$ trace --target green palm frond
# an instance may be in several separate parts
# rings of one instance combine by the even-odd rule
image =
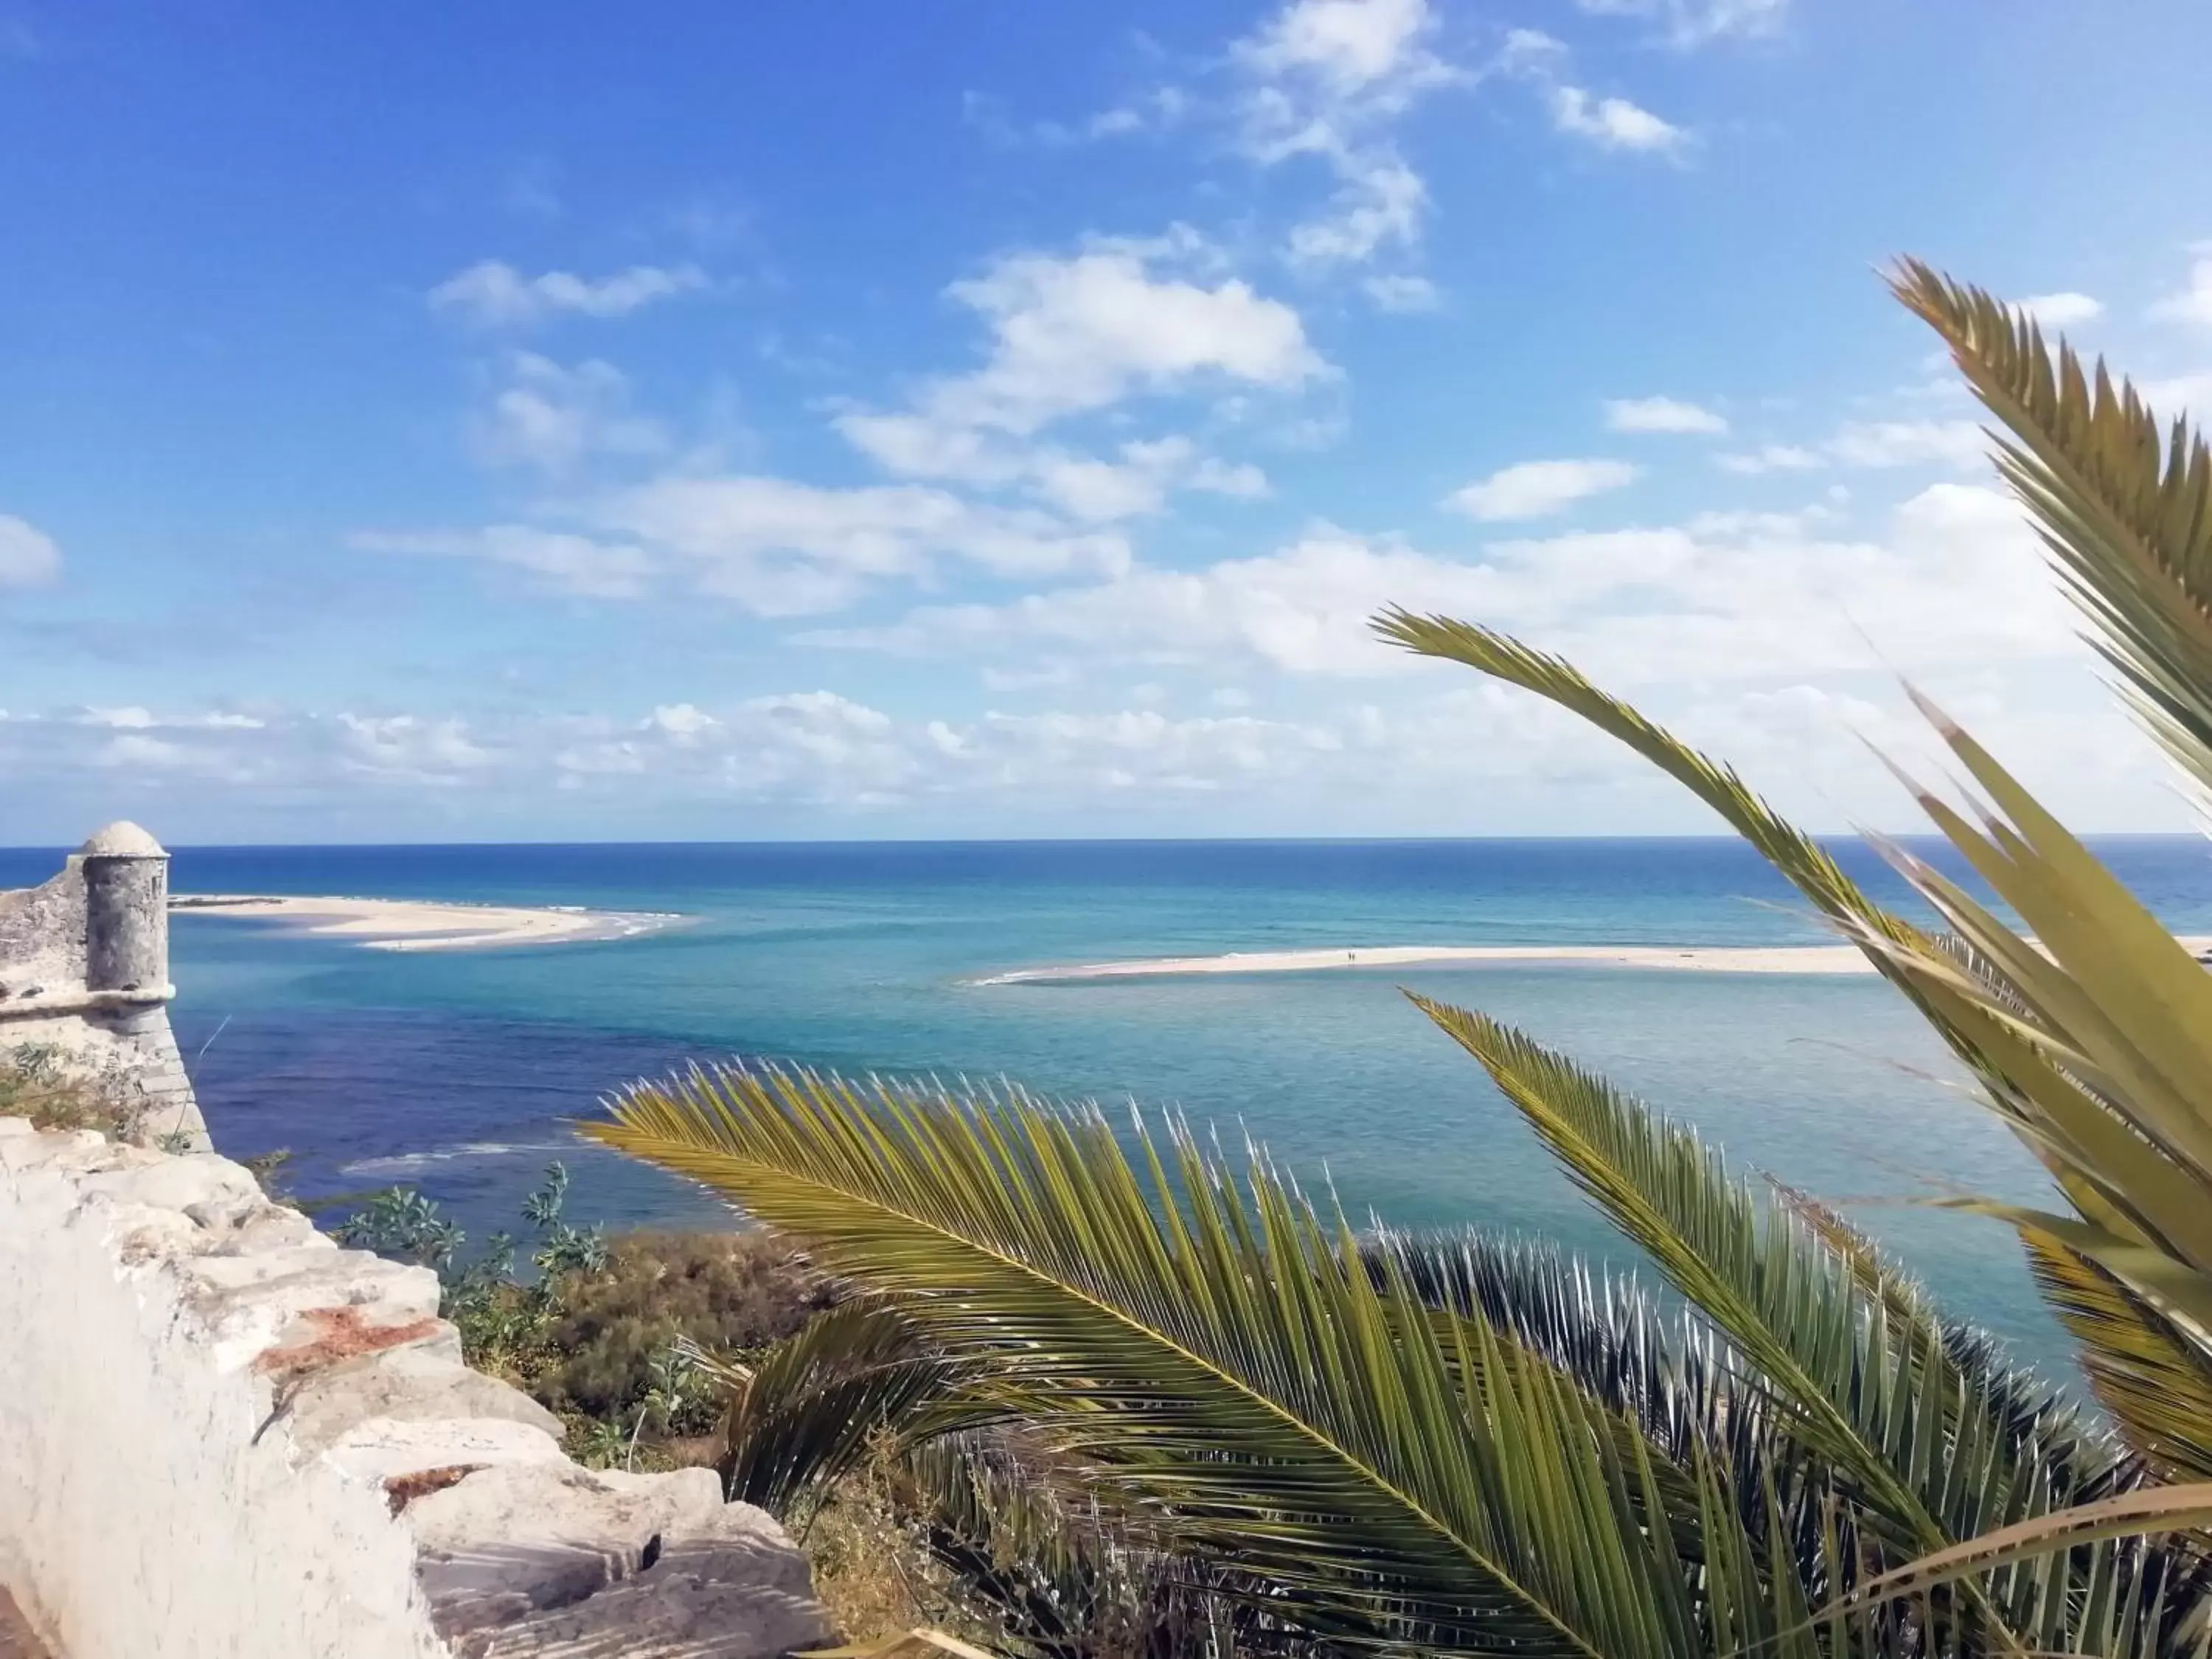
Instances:
[[[1614,736],[1686,784],[1762,853],[1900,989],[1983,1085],[1986,1097],[2050,1173],[2082,1220],[2026,1217],[2050,1249],[2124,1250],[2141,1237],[2130,1201],[2093,1173],[2094,1158],[2075,1155],[2052,1134],[2053,1103],[2119,1167],[2139,1170],[2151,1158],[2096,1115],[2073,1080],[2033,1060],[2034,1039],[2021,1031],[2039,1023],[2014,973],[2031,978],[2035,951],[1994,923],[1935,936],[1869,900],[1818,844],[1768,807],[1732,769],[1700,754],[1626,704],[1595,687],[1565,661],[1473,624],[1392,611],[1376,619],[1379,634],[1420,653],[1462,662],[1547,696]],[[2196,1475],[2212,1474],[2191,1448],[2202,1437],[2175,1435],[2170,1419],[2179,1413],[2212,1414],[2212,1362],[2163,1367],[2160,1378],[2185,1385],[2169,1410],[2137,1419],[2130,1401],[2143,1396],[2124,1384],[2146,1356],[2203,1347],[2199,1334],[2177,1323],[2160,1297],[2142,1293],[2131,1298],[2100,1297],[2095,1319],[2080,1317],[2063,1300],[2053,1304],[2078,1337],[2093,1346],[2086,1367],[2138,1451],[2159,1466]],[[2134,937],[2156,948],[2169,981],[2179,945],[2149,941],[2137,918]],[[2106,1269],[2127,1279],[2116,1261],[2163,1272],[2156,1254],[2108,1260]],[[2174,1201],[2212,1220],[2212,1205],[2179,1195]],[[2117,1343],[2112,1365],[2099,1359],[2095,1345]]]
[[[1423,616],[1394,606],[1376,616],[1371,624],[1378,636],[1419,655],[1462,663],[1545,697],[1620,741],[1683,784],[1756,848],[1832,921],[1850,917],[1890,938],[1917,939],[1920,931],[1869,899],[1819,842],[1786,820],[1747,785],[1735,769],[1698,751],[1624,702],[1601,690],[1562,658],[1537,650],[1495,630],[1439,615]]]
[[[2139,1452],[2156,1467],[2182,1478],[2211,1476],[2212,1401],[2212,976],[2103,866],[1968,734],[1923,704],[1984,801],[1977,824],[1932,793],[1918,792],[1923,807],[1990,888],[2032,931],[2032,939],[1925,862],[1891,846],[1889,858],[1980,958],[1979,972],[1961,972],[1954,960],[1886,940],[1866,940],[1977,1046],[2021,1108],[2020,1127],[2077,1199],[2078,1218],[1983,1201],[1972,1205],[2016,1225],[2055,1309],[2083,1342],[2089,1377]]]
[[[1929,1001],[1917,976],[1901,971],[1903,955],[1946,957],[1966,974],[1979,970],[1972,948],[1929,934],[1869,898],[1817,842],[1790,823],[1747,786],[1734,769],[1705,756],[1629,705],[1596,687],[1565,661],[1491,629],[1440,616],[1421,617],[1394,608],[1376,616],[1372,624],[1379,635],[1419,654],[1456,661],[1540,695],[1610,734],[1684,784],[1768,860],[1826,920],[1860,944],[1873,965],[1902,991],[1984,1086],[1989,1103],[2021,1130],[2033,1118],[2032,1108],[2015,1098],[2007,1076],[1980,1054],[1973,1033],[1957,1025],[1945,1005]],[[2035,1135],[2024,1133],[2023,1139],[2076,1206],[2096,1216],[2101,1200],[2064,1160],[2051,1158]]]
[[[693,1360],[722,1387],[726,1401],[719,1464],[727,1496],[785,1514],[796,1501],[812,1496],[860,1463],[881,1437],[911,1445],[1003,1417],[1007,1408],[966,1390],[964,1368],[930,1348],[894,1310],[854,1300],[820,1314],[747,1367],[701,1354]]]
[[[824,1267],[882,1297],[948,1359],[988,1364],[1030,1401],[1029,1420],[1060,1453],[1087,1463],[1097,1488],[1174,1528],[1179,1547],[1263,1582],[1278,1606],[1364,1620],[1373,1638],[1440,1652],[1678,1656],[1713,1651],[1714,1632],[1809,1653],[1812,1638],[1779,1634],[1803,1602],[1795,1582],[1761,1581],[1717,1469],[1690,1471],[1709,1532],[1694,1572],[1647,1518],[1665,1506],[1653,1463],[1612,1413],[1478,1319],[1437,1321],[1397,1273],[1376,1282],[1347,1227],[1323,1221],[1255,1150],[1240,1182],[1178,1125],[1163,1145],[1139,1131],[1133,1163],[1097,1111],[1058,1109],[1013,1090],[960,1097],[933,1085],[860,1085],[802,1072],[721,1068],[626,1091],[592,1137],[711,1187],[807,1244]]]
[[[2124,1474],[2120,1452],[2050,1391],[1982,1351],[1957,1345],[1928,1300],[1860,1240],[1844,1255],[1786,1206],[1766,1202],[1689,1130],[1657,1116],[1596,1076],[1484,1015],[1414,996],[1415,1004],[1478,1060],[1592,1200],[1725,1338],[1741,1361],[1729,1369],[1773,1406],[1773,1430],[1798,1448],[1790,1465],[1815,1498],[1828,1486],[1848,1499],[1852,1526],[1891,1562],[1947,1548],[1985,1531],[2110,1492]],[[2029,1577],[1991,1593],[1983,1612],[2000,1623],[1993,1638],[2018,1651],[2032,1648],[2048,1586]]]
[[[2203,1481],[2212,1475],[2212,1353],[2097,1263],[2031,1228],[2021,1231],[2034,1277],[2046,1303],[2080,1342],[2079,1357],[2092,1387],[2135,1449],[2161,1480]]]
[[[2062,339],[2055,362],[2033,318],[1908,258],[1891,275],[1893,292],[1944,338],[1959,368],[2009,435],[1998,435],[1997,466],[2035,521],[2068,590],[2091,623],[2097,647],[2117,672],[2153,733],[2207,793],[2212,793],[2212,455],[2179,418],[2162,434],[2156,416],[2124,379],[2116,389],[2101,359],[2090,373]]]

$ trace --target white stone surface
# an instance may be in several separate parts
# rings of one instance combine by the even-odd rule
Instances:
[[[755,1659],[819,1643],[827,1633],[803,1559],[773,1519],[750,1506],[722,1504],[712,1472],[628,1477],[580,1470],[559,1453],[555,1421],[516,1390],[464,1368],[432,1274],[335,1247],[300,1217],[266,1200],[245,1170],[210,1154],[172,1155],[0,1118],[0,1579],[64,1659],[523,1659],[523,1656]]]

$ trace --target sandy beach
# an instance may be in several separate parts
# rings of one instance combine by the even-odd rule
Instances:
[[[211,915],[268,920],[289,924],[298,932],[349,939],[368,948],[391,951],[460,950],[619,939],[656,931],[684,919],[674,915],[591,911],[579,908],[513,907],[390,899],[234,895],[179,895],[171,899],[172,915]]]
[[[1011,971],[972,981],[979,985],[1090,981],[1115,978],[1310,971],[1447,963],[1510,965],[1553,963],[1573,966],[1712,973],[1830,975],[1870,975],[1875,969],[1856,946],[1838,944],[1796,946],[1700,947],[1547,945],[1443,946],[1412,945],[1232,953],[1204,957],[1163,957],[1090,964],[1043,967]],[[2189,938],[2179,942],[2202,958],[2212,946],[2212,938]]]

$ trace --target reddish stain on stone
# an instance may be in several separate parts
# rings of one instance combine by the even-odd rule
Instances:
[[[425,1497],[458,1484],[468,1476],[489,1466],[477,1463],[463,1463],[439,1467],[390,1477],[383,1483],[391,1515],[397,1516],[416,1498]]]
[[[424,1318],[398,1325],[371,1326],[356,1306],[342,1306],[304,1310],[300,1316],[315,1328],[315,1334],[301,1343],[265,1350],[254,1362],[257,1371],[289,1379],[337,1363],[416,1340],[434,1332],[441,1322],[434,1318]]]

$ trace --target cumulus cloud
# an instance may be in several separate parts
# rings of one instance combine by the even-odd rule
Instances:
[[[1561,85],[1552,88],[1548,104],[1554,125],[1559,131],[1589,140],[1603,149],[1646,152],[1676,151],[1688,142],[1689,133],[1642,106],[1620,96],[1598,96],[1578,86]]]
[[[611,364],[592,359],[569,368],[533,353],[515,352],[506,361],[502,380],[470,422],[471,446],[478,458],[489,465],[528,466],[556,477],[572,473],[586,461],[599,455],[649,456],[665,452],[670,441],[659,423],[632,409],[628,380]]]
[[[160,714],[142,705],[124,705],[110,707],[85,707],[74,716],[79,724],[121,730],[258,730],[266,723],[261,718],[233,710],[217,710],[184,714]]]
[[[1990,442],[1980,427],[1972,420],[1847,422],[1816,447],[1771,443],[1752,450],[1723,453],[1714,458],[1723,469],[1744,475],[1810,471],[1829,466],[1883,469],[1923,465],[1972,471],[1986,462]]]
[[[1360,287],[1377,309],[1392,313],[1413,313],[1437,309],[1442,299],[1436,284],[1425,277],[1402,274],[1381,274],[1364,279]]]
[[[1494,521],[1535,518],[1561,511],[1580,500],[1627,486],[1639,476],[1639,469],[1632,464],[1611,459],[1581,459],[1533,461],[1509,466],[1451,494],[1443,505],[1481,521]]]
[[[1434,24],[1425,0],[1292,0],[1233,51],[1258,76],[1271,81],[1299,75],[1310,76],[1340,99],[1389,88],[1390,96],[1401,98],[1419,83],[1443,77],[1448,71],[1424,44]]]
[[[1186,436],[1124,442],[1115,459],[1079,455],[1041,441],[1040,433],[1055,422],[1109,409],[1134,397],[1166,397],[1222,385],[1287,393],[1330,372],[1308,341],[1297,311],[1238,281],[1201,275],[1211,252],[1194,234],[1181,231],[1150,242],[1098,240],[1071,257],[1031,252],[1009,256],[947,291],[984,319],[990,331],[984,363],[973,371],[926,381],[900,410],[847,410],[834,422],[846,440],[892,474],[993,488],[1014,484],[1081,519],[1097,521],[1157,510],[1167,489],[1190,488],[1248,495],[1265,492],[1257,470],[1206,458]]]
[[[603,529],[641,542],[681,567],[690,585],[767,617],[816,614],[843,607],[875,581],[924,577],[939,559],[953,559],[1009,577],[1113,574],[1128,564],[1128,545],[1117,534],[1074,530],[1050,514],[981,505],[940,490],[908,485],[832,489],[769,477],[665,477],[604,497],[591,510]]]
[[[1426,187],[1418,174],[1394,153],[1380,151],[1346,161],[1340,170],[1340,183],[1325,212],[1295,226],[1289,235],[1288,255],[1294,264],[1315,266],[1364,263],[1387,246],[1410,248],[1419,239],[1427,199]]]
[[[707,278],[698,267],[688,264],[669,267],[636,265],[603,278],[591,279],[558,270],[531,276],[503,261],[485,260],[462,271],[432,289],[428,298],[432,309],[484,327],[529,327],[564,313],[603,318],[621,317],[658,301],[704,288]]]
[[[1848,422],[1827,442],[1827,453],[1842,465],[1885,467],[1930,464],[1964,468],[1977,466],[1986,459],[1990,442],[1974,421],[1937,421]]]
[[[1820,453],[1805,447],[1768,443],[1753,451],[1726,453],[1715,457],[1717,464],[1725,470],[1747,476],[1771,472],[1814,470],[1828,464]]]
[[[1264,472],[1249,464],[1230,465],[1201,454],[1192,440],[1173,435],[1158,441],[1125,442],[1115,462],[1042,450],[1030,458],[1028,465],[1037,495],[1069,516],[1087,522],[1106,522],[1160,511],[1172,486],[1230,496],[1250,498],[1267,495],[1269,488]]]
[[[1161,263],[1203,252],[1196,239],[1187,234],[1155,243],[1103,242],[1071,258],[1027,252],[1000,259],[979,276],[954,283],[948,292],[984,318],[993,334],[989,361],[972,374],[937,382],[920,401],[924,410],[954,423],[1026,434],[1058,418],[1113,404],[1135,391],[1167,392],[1206,374],[1279,390],[1295,387],[1325,371],[1294,310],[1233,278],[1211,284],[1157,270]]]
[[[2212,247],[2200,246],[2184,288],[2157,301],[2149,310],[2154,319],[2179,323],[2201,328],[2212,328]]]
[[[1660,40],[1679,49],[1693,49],[1721,40],[1759,38],[1777,33],[1788,17],[1791,0],[1575,0],[1579,9],[1588,15],[1642,19],[1657,27]]]
[[[1606,400],[1606,424],[1609,429],[1626,432],[1708,434],[1725,434],[1729,428],[1724,416],[1694,404],[1663,396],[1640,398]]]
[[[0,514],[0,587],[40,586],[57,580],[61,568],[61,555],[53,539],[24,520]]]
[[[1407,672],[1409,661],[1372,641],[1366,618],[1389,603],[1473,617],[1510,630],[1622,684],[1742,678],[2079,656],[2073,621],[2043,568],[2039,544],[2008,498],[1980,486],[1939,483],[1913,495],[1891,514],[1879,538],[1827,534],[1816,514],[1708,514],[1676,525],[1500,540],[1477,560],[1454,559],[1333,531],[1320,531],[1276,553],[1182,572],[1136,565],[1115,580],[991,605],[926,606],[890,627],[816,634],[820,643],[978,660],[1055,659],[1222,669],[1243,660],[1285,673],[1363,677]]]
[[[1170,486],[1243,496],[1267,493],[1264,474],[1204,455],[1188,438],[1125,441],[1113,460],[1091,460],[1040,447],[1021,456],[1023,473],[1056,511],[994,505],[915,484],[834,489],[767,475],[673,471],[634,484],[575,493],[542,509],[546,523],[501,523],[480,527],[362,531],[349,539],[361,551],[470,559],[525,573],[543,588],[580,597],[624,600],[661,588],[713,594],[763,617],[814,615],[847,606],[878,582],[927,580],[950,562],[1008,577],[1097,576],[1124,568],[1130,555],[1122,537],[1095,526],[1158,508]],[[537,411],[520,427],[517,458],[552,465],[609,445],[598,426],[605,413],[571,402]],[[546,366],[532,393],[550,383],[573,395],[575,378]],[[968,465],[939,456],[916,459],[975,477]]]
[[[548,588],[582,597],[628,599],[641,594],[659,568],[653,557],[635,544],[605,542],[587,537],[526,525],[505,524],[465,531],[361,532],[349,538],[350,546],[374,553],[426,555],[481,560],[526,572]]]
[[[2059,329],[2089,321],[2102,314],[2105,308],[2101,301],[2087,295],[2069,290],[2033,296],[2019,302],[2019,307],[2045,329]]]
[[[1419,241],[1428,200],[1425,184],[1390,142],[1389,125],[1429,90],[1472,79],[1432,50],[1435,19],[1425,0],[1291,0],[1251,35],[1233,45],[1231,56],[1245,81],[1238,112],[1240,140],[1247,155],[1264,167],[1311,157],[1333,173],[1336,184],[1326,206],[1291,229],[1285,251],[1292,262],[1316,269],[1366,263],[1385,251],[1409,252]]]

